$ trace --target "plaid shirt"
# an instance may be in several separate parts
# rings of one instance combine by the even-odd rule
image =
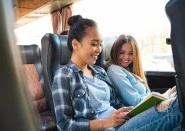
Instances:
[[[57,122],[57,126],[59,130],[74,131],[74,130],[83,131],[88,131],[89,129],[89,120],[93,120],[96,112],[90,104],[91,98],[90,100],[88,87],[84,80],[83,73],[71,60],[66,66],[64,66],[58,70],[56,72],[53,83],[52,88],[52,92],[55,109],[56,116]],[[113,86],[112,85],[109,80],[106,73],[103,68],[93,65],[89,65],[89,67],[93,70],[94,74],[94,76],[101,80],[105,81],[109,86]],[[117,99],[119,99],[116,95],[114,88],[110,88],[111,92],[110,97],[111,95],[110,102],[111,106],[112,106],[117,109],[123,106],[125,106]]]

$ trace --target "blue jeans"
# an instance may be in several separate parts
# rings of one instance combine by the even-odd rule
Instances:
[[[175,100],[166,110],[158,112],[155,106],[140,114],[130,119],[116,130],[117,131],[185,131],[185,129],[183,128],[181,128],[181,122],[183,118],[183,114],[179,111],[179,108],[178,99],[175,99]]]

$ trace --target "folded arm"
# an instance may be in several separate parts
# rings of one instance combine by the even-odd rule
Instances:
[[[137,89],[133,87],[133,86],[130,81],[126,76],[125,72],[122,69],[122,67],[116,66],[110,66],[107,73],[114,86],[118,91],[122,99],[128,104],[132,106],[135,106],[136,105],[144,99],[148,94],[146,93],[141,95]]]

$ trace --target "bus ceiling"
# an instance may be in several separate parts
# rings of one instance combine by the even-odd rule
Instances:
[[[81,0],[38,0],[13,0],[13,4],[15,15],[15,28],[22,26],[35,20],[43,16],[45,16],[51,13],[52,12],[62,8],[66,6],[74,3]]]

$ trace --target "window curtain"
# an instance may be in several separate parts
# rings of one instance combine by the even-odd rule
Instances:
[[[72,12],[71,5],[69,6],[67,6],[63,8],[59,11],[54,11],[56,12],[51,13],[51,18],[53,27],[53,31],[54,33],[59,35],[62,31],[70,30],[69,29],[69,25],[67,23],[68,18],[72,16]]]
[[[69,6],[67,6],[61,9],[60,11],[62,18],[62,31],[64,31],[69,30],[69,26],[67,22],[69,17],[73,16],[72,15],[72,12],[71,5]]]
[[[56,12],[51,13],[51,17],[53,29],[53,33],[56,34],[60,34],[61,32],[61,24],[62,26],[61,22],[62,24],[62,19],[61,15],[59,11],[54,11]]]

